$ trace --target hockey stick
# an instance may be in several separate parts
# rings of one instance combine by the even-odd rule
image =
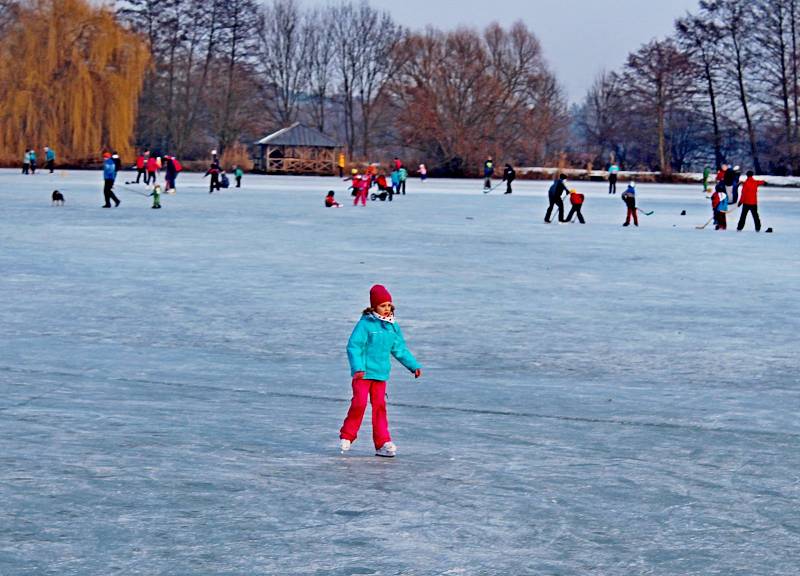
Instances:
[[[709,220],[705,222],[705,224],[699,226],[695,226],[696,229],[701,230],[708,226],[714,219],[713,215],[712,217],[708,219]]]
[[[120,186],[127,191],[135,193],[146,197],[150,197],[150,195],[148,194],[146,194],[137,190],[135,190],[123,185],[124,186]]]
[[[484,189],[482,193],[487,194],[493,191],[502,185],[505,181],[501,180],[498,184],[488,189]]]
[[[645,211],[642,209],[637,207],[637,211],[647,216],[651,215],[655,212],[653,211]]]
[[[699,229],[704,229],[706,227],[714,220],[714,216],[711,217],[711,218],[702,225],[700,226],[695,226],[696,229],[701,230]],[[726,211],[724,211],[724,214],[729,214],[735,211],[739,207],[737,206]]]

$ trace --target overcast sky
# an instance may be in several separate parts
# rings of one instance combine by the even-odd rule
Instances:
[[[411,28],[421,29],[430,24],[442,29],[451,29],[462,25],[481,27],[494,20],[506,26],[518,19],[522,19],[541,41],[547,61],[564,87],[571,102],[581,101],[597,73],[603,69],[612,70],[622,66],[628,53],[651,39],[672,33],[674,18],[681,16],[688,10],[696,11],[698,0],[608,0],[601,2],[594,0],[470,0],[462,1],[422,0],[370,0],[371,6],[389,11],[399,23]],[[328,4],[326,0],[302,0],[305,5]]]

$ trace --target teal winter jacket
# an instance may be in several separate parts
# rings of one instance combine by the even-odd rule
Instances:
[[[412,372],[421,368],[414,356],[407,348],[399,325],[380,320],[366,313],[357,323],[348,341],[347,352],[352,375],[358,372],[365,372],[364,379],[383,381],[388,380],[391,370],[390,355],[395,357],[402,365]]]

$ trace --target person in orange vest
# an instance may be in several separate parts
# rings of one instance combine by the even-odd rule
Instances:
[[[743,230],[748,212],[752,213],[756,232],[760,232],[761,224],[758,212],[758,202],[757,195],[759,186],[766,184],[764,180],[755,180],[753,170],[747,172],[747,177],[742,188],[741,195],[738,204],[742,209],[739,221],[737,227],[737,231]]]
[[[581,211],[584,200],[584,194],[578,193],[575,189],[571,189],[569,198],[571,203],[571,209],[566,218],[566,222],[571,222],[574,215],[576,215],[581,224],[585,224],[585,221]]]

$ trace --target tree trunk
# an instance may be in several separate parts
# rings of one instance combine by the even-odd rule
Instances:
[[[704,56],[704,67],[708,88],[708,92],[712,115],[714,149],[716,169],[719,170],[723,161],[721,146],[721,136],[719,126],[718,114],[713,79],[710,62]]]
[[[745,118],[748,132],[750,148],[754,171],[758,174],[761,173],[758,150],[755,132],[749,110],[746,91],[744,83],[744,73],[740,47],[735,34],[732,34],[734,48],[736,56],[736,69],[740,100]]]
[[[794,113],[793,140],[794,145],[792,151],[793,171],[798,170],[795,165],[797,154],[797,145],[800,134],[800,98],[798,82],[798,56],[796,18],[797,18],[796,7],[796,0],[790,0],[790,12],[789,16],[790,20],[792,50],[791,53],[792,82],[793,108]]]
[[[665,142],[665,113],[664,90],[661,81],[657,81],[656,106],[658,139],[658,149],[660,170],[662,174],[667,174],[671,171],[666,159]]]

